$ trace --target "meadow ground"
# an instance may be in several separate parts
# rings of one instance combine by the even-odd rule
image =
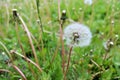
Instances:
[[[0,80],[57,80],[120,80],[120,0],[93,0],[93,4],[85,4],[83,0],[26,0],[0,0]],[[92,38],[91,42],[89,46],[81,47],[75,47],[71,48],[65,44],[65,42],[62,38],[62,33],[68,24],[73,23],[73,22],[77,22],[85,25],[89,27],[92,34]],[[62,11],[66,10],[66,15],[62,15]],[[60,23],[65,23],[61,25]]]

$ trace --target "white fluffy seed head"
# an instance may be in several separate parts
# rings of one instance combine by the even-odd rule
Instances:
[[[78,47],[88,46],[90,44],[92,36],[92,33],[91,33],[89,28],[86,26],[82,24],[77,23],[73,23],[69,25],[64,29],[64,38],[65,40],[67,45],[72,46],[70,45],[75,46],[80,46]]]
[[[84,0],[84,3],[90,5],[92,5],[93,1],[91,0]]]

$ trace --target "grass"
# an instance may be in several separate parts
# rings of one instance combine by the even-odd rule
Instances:
[[[35,0],[1,0],[0,3],[0,80],[19,80],[17,79],[30,80],[68,80],[120,80],[120,53],[119,55],[120,49],[120,34],[119,30],[120,30],[119,24],[120,18],[120,0],[93,0],[93,4],[91,5],[84,4],[83,0],[77,1],[79,0]],[[73,21],[81,23],[89,26],[93,36],[92,41],[90,45],[86,47],[75,47],[70,51],[70,47],[66,46],[62,39],[62,28],[64,28]],[[60,18],[63,10],[67,10],[66,11],[67,18],[63,25],[60,24],[61,22]],[[17,9],[18,15],[14,17],[12,9]],[[103,44],[107,41],[108,49],[105,49]],[[72,56],[67,55],[70,53]],[[66,68],[67,64],[69,66]],[[70,60],[68,63],[68,59]]]

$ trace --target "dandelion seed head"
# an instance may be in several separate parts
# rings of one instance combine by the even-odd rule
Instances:
[[[84,0],[84,3],[90,5],[92,5],[93,1],[91,0]]]
[[[69,25],[64,29],[64,40],[66,40],[66,44],[68,45],[79,46],[79,47],[88,46],[90,44],[92,36],[92,34],[87,26],[86,26],[82,24],[77,23],[73,23]]]

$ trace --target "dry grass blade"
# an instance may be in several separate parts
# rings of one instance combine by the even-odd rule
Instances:
[[[90,59],[91,62],[99,68],[99,69],[104,71],[104,69],[92,59]]]
[[[13,73],[11,71],[4,69],[0,69],[0,73],[3,72]]]
[[[92,75],[92,80],[97,76],[105,72],[105,71],[109,71],[107,70],[109,69],[102,71],[100,71]]]

